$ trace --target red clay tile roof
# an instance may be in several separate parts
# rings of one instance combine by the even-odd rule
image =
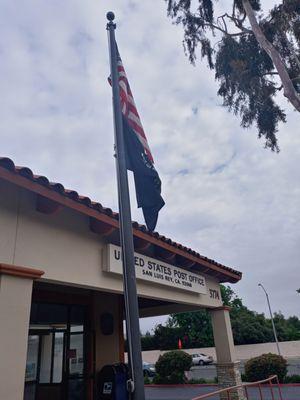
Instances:
[[[109,208],[103,207],[100,203],[92,201],[89,197],[79,195],[76,191],[67,189],[60,183],[54,182],[50,182],[47,177],[33,174],[30,168],[27,167],[15,166],[14,162],[9,158],[5,157],[0,157],[0,167],[23,177],[44,187],[54,191],[72,200],[96,211],[118,221],[120,215]],[[183,251],[199,259],[199,264],[203,260],[222,269],[226,276],[226,271],[237,276],[230,281],[235,282],[241,279],[242,273],[234,269],[221,264],[212,259],[208,258],[189,248],[173,241],[171,239],[159,234],[158,232],[149,232],[146,226],[133,221],[133,228],[134,228],[147,234],[147,236],[156,238],[160,241],[168,244],[175,248]]]

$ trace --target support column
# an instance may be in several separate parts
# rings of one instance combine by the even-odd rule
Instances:
[[[223,306],[211,311],[213,330],[217,359],[217,375],[220,388],[230,387],[242,384],[239,368],[239,363],[236,359],[229,312],[231,307]],[[237,389],[230,392],[230,400],[245,400],[244,392],[243,389]],[[221,400],[228,399],[226,392],[223,397],[221,394]]]
[[[45,272],[37,270],[0,263],[0,317],[1,321],[0,334],[0,399],[11,400],[23,400],[27,350],[29,321],[31,304],[32,284],[34,279],[39,278]]]

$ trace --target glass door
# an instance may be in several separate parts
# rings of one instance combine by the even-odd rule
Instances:
[[[39,341],[40,337],[37,335],[33,335],[29,334],[28,338],[27,357],[26,367],[25,374],[25,383],[24,400],[35,400],[35,395],[37,379],[38,368],[39,348]]]
[[[37,304],[32,306],[31,321],[28,342],[28,350],[26,368],[26,374],[24,396],[24,400],[87,400],[87,381],[86,360],[87,356],[86,323],[86,310],[84,306],[70,305]]]
[[[67,329],[57,329],[50,327],[43,326],[43,328],[32,330],[29,333],[27,358],[25,383],[24,400],[48,400],[53,399],[63,400],[64,385],[63,374],[65,338],[67,333]]]
[[[70,311],[70,321],[66,345],[67,362],[66,365],[67,391],[67,400],[84,400],[86,391],[86,364],[85,353],[86,355],[85,346],[86,348],[84,329],[84,308],[75,307],[77,308],[72,307]]]

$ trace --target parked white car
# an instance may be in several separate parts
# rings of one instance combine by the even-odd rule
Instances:
[[[213,363],[214,360],[213,359],[211,356],[208,356],[202,353],[198,353],[196,354],[192,354],[192,361],[193,365],[205,365]]]

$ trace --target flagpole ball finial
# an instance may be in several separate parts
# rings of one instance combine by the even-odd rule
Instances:
[[[115,15],[112,11],[108,11],[110,12],[107,12],[106,16],[109,21],[113,21],[115,19]]]

